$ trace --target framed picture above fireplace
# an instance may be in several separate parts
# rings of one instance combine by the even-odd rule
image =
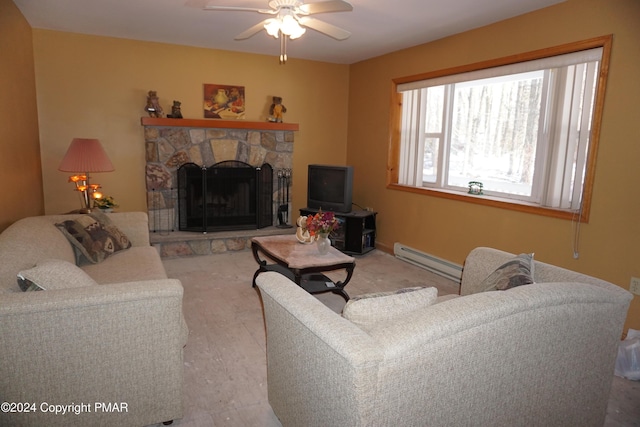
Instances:
[[[245,117],[245,90],[244,86],[240,86],[213,84],[204,84],[203,96],[204,118],[233,119],[240,119]]]

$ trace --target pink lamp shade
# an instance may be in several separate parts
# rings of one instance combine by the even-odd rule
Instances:
[[[111,162],[98,139],[94,139],[74,138],[71,143],[58,169],[64,172],[110,172],[115,170]]]

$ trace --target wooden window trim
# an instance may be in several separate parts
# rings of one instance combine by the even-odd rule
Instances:
[[[590,211],[595,174],[596,161],[599,143],[607,77],[608,77],[613,34],[505,57],[423,73],[416,75],[392,79],[391,92],[389,148],[387,170],[387,188],[390,189],[461,201],[557,218],[573,220],[579,219],[580,222],[588,223]],[[473,196],[441,189],[408,186],[399,184],[400,139],[401,134],[402,94],[397,92],[397,86],[401,84],[511,64],[600,47],[603,49],[593,113],[592,130],[586,168],[582,202],[582,209],[579,214],[570,211],[543,207],[538,205],[486,196]]]

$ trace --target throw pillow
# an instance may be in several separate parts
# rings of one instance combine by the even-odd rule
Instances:
[[[420,308],[426,307],[434,303],[437,298],[437,288],[433,287],[415,287],[401,289],[397,291],[372,293],[353,297],[346,304],[343,310],[343,317],[365,329],[376,323],[384,321],[390,321],[397,317]]]
[[[521,254],[515,257],[511,260],[501,265],[482,282],[481,287],[484,291],[499,290],[505,290],[524,285],[535,283],[534,278],[534,263],[533,254]]]
[[[63,289],[96,285],[98,284],[82,270],[75,265],[66,261],[52,259],[38,262],[35,267],[25,270],[19,272],[17,276],[18,284],[22,291],[33,291]]]
[[[114,225],[107,215],[100,212],[94,212],[80,217],[74,220],[68,220],[56,225],[68,239],[73,246],[76,254],[76,264],[80,265],[90,263],[99,263],[114,253],[131,247],[131,243],[125,234]]]

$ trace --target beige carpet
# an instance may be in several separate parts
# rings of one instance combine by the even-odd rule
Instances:
[[[184,353],[185,375],[184,407],[186,416],[172,425],[184,427],[237,426],[282,426],[267,403],[265,337],[262,309],[258,292],[251,287],[251,280],[257,266],[250,251],[166,260],[164,264],[170,277],[180,279],[184,287],[184,311],[190,334]],[[458,293],[458,286],[452,282],[379,251],[375,251],[356,259],[356,266],[353,277],[345,289],[352,296],[368,292],[390,290],[413,286],[437,286],[440,295]],[[615,377],[606,427],[640,426],[640,383]],[[340,312],[345,303],[341,296],[331,294],[323,294],[316,296],[334,311]],[[345,275],[333,271],[329,276],[342,281]]]

